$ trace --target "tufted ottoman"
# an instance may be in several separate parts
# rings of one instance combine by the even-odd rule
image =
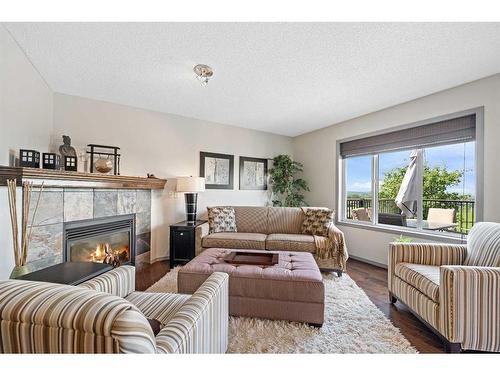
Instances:
[[[178,293],[192,294],[213,272],[224,272],[229,274],[229,315],[305,322],[317,326],[321,326],[324,319],[324,287],[320,271],[312,255],[305,252],[272,251],[279,254],[279,263],[271,267],[250,265],[234,265],[223,262],[223,258],[232,251],[239,251],[234,249],[209,248],[203,252],[180,269],[178,275]],[[264,252],[259,249],[251,252]]]

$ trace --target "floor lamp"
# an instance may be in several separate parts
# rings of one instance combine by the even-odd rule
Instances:
[[[197,209],[197,197],[199,192],[205,191],[205,179],[202,177],[177,177],[177,192],[185,193],[185,199],[186,219],[187,223],[193,225],[196,223]]]

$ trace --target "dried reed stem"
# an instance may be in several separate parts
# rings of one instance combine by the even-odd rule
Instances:
[[[19,241],[18,235],[17,214],[16,189],[17,182],[15,178],[14,180],[7,180],[8,191],[9,205],[10,214],[11,220],[11,224],[13,245],[14,257],[16,266],[20,266]]]
[[[28,250],[29,246],[30,241],[31,242],[33,226],[34,225],[37,212],[42,194],[44,187],[44,183],[43,181],[40,187],[36,204],[32,216],[30,230],[23,247],[23,263],[25,264],[27,257]],[[32,183],[30,187],[29,201],[31,202],[32,190]],[[28,209],[28,214],[29,212],[29,207]]]
[[[22,189],[23,197],[23,201],[22,205],[23,211],[21,220],[22,228],[21,253],[20,251],[21,266],[25,264],[24,255],[26,251],[27,224],[29,212],[31,196],[31,184],[27,183],[23,183],[23,191]]]

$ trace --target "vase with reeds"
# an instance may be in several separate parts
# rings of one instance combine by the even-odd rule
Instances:
[[[29,244],[31,240],[33,226],[38,208],[43,188],[43,183],[41,184],[37,201],[32,214],[31,223],[28,230],[29,214],[33,189],[33,182],[23,182],[22,187],[22,207],[21,228],[19,228],[18,221],[17,198],[17,182],[14,178],[13,180],[7,180],[8,195],[12,234],[14,256],[15,266],[10,276],[11,279],[19,277],[32,271],[26,264],[28,255]],[[19,229],[21,229],[21,236],[19,236]]]

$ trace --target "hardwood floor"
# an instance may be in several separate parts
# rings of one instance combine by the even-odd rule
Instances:
[[[370,299],[393,323],[419,352],[424,353],[444,353],[443,346],[439,338],[428,329],[405,307],[398,302],[394,305],[389,303],[387,288],[387,270],[383,268],[378,267],[362,262],[351,259],[348,262],[348,268],[347,272],[352,279],[363,289]],[[169,266],[168,261],[155,262],[154,264],[150,264],[144,261],[137,261],[136,266],[136,290],[144,290],[156,282],[169,271]]]
[[[165,275],[170,270],[169,265],[169,261],[159,261],[151,264],[147,261],[148,257],[138,257],[135,264],[136,270],[136,290],[140,291],[144,291]]]
[[[379,267],[356,260],[350,259],[347,266],[347,272],[352,279],[363,289],[370,299],[392,322],[419,352],[424,353],[444,353],[443,345],[440,339],[433,333],[421,322],[404,306],[398,302],[394,305],[389,303],[387,287],[387,270],[383,268]]]

